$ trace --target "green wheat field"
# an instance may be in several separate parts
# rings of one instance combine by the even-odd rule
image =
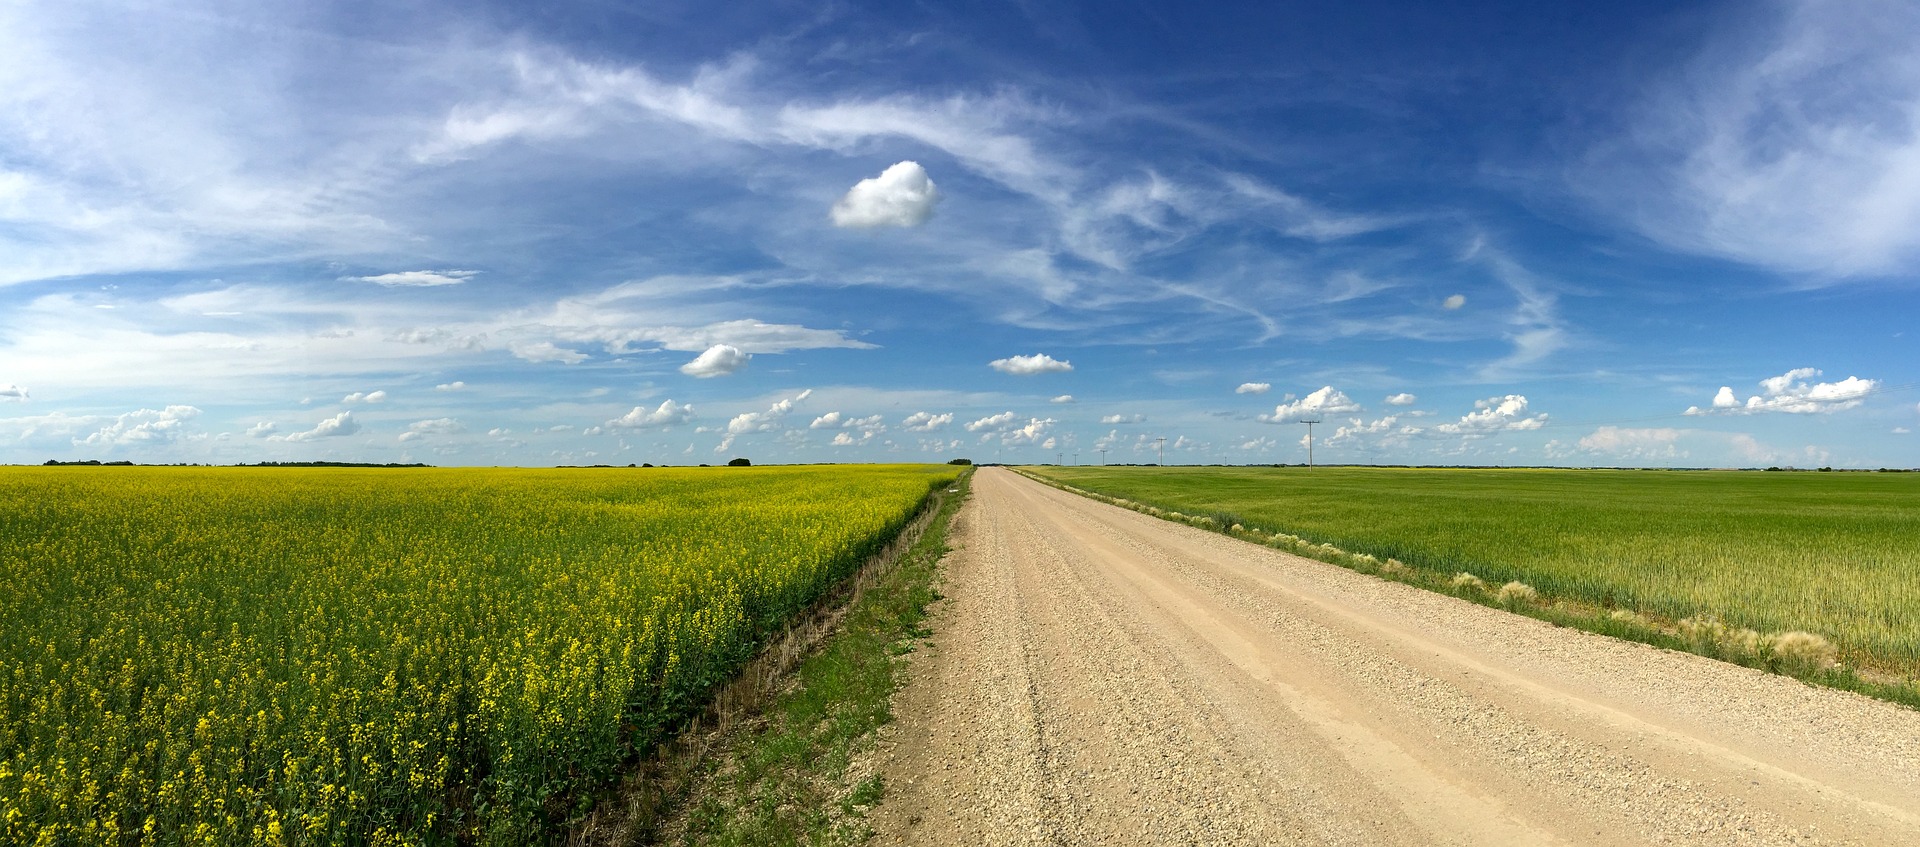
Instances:
[[[1440,574],[1472,573],[1492,585],[1518,579],[1546,595],[1678,620],[1711,615],[1734,627],[1770,632],[1809,631],[1837,643],[1842,661],[1910,678],[1920,673],[1920,473],[1853,473],[1300,467],[1082,467],[1032,467],[1031,471],[1085,490],[1269,532],[1285,533]]]

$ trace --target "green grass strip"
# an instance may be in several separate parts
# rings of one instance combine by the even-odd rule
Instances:
[[[662,842],[689,845],[789,845],[858,844],[872,835],[864,814],[882,797],[885,787],[879,775],[854,780],[848,769],[858,754],[872,745],[875,730],[892,719],[890,698],[905,676],[901,658],[931,633],[922,627],[928,605],[940,597],[934,586],[938,562],[947,550],[945,529],[967,494],[970,475],[954,485],[919,541],[859,595],[836,633],[798,667],[791,685],[768,705],[760,721],[750,724],[705,760],[706,780],[687,800],[677,825],[660,834]]]

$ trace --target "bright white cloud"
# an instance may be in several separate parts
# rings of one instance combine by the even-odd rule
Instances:
[[[1264,382],[1246,382],[1238,386],[1235,390],[1235,394],[1255,394],[1255,395],[1267,393],[1271,388],[1271,384]]]
[[[517,342],[510,345],[509,349],[514,356],[527,361],[539,363],[558,362],[571,365],[584,361],[589,357],[577,351],[558,347],[549,340],[539,342]]]
[[[1259,416],[1259,421],[1275,423],[1291,423],[1303,418],[1361,411],[1362,407],[1342,392],[1330,386],[1325,386],[1302,398],[1277,405],[1272,414]]]
[[[1837,382],[1828,383],[1810,382],[1810,378],[1822,375],[1822,371],[1814,368],[1798,368],[1781,375],[1760,381],[1761,393],[1750,397],[1742,405],[1730,386],[1721,387],[1712,401],[1710,410],[1693,405],[1684,412],[1688,415],[1702,415],[1716,412],[1744,414],[1773,411],[1797,414],[1829,413],[1858,407],[1879,387],[1879,381],[1851,376]]]
[[[1139,414],[1115,414],[1113,415],[1104,416],[1099,420],[1102,425],[1109,425],[1139,423],[1146,421],[1146,416]]]
[[[343,411],[333,417],[322,420],[311,430],[283,435],[269,436],[269,440],[291,442],[305,442],[324,438],[349,436],[361,431],[361,425],[353,419],[352,411]]]
[[[377,390],[370,392],[355,392],[343,397],[341,402],[347,404],[363,403],[374,404],[384,402],[388,396],[384,390]]]
[[[952,413],[933,414],[926,412],[917,412],[902,420],[902,428],[911,432],[933,432],[942,429],[951,423],[954,417]]]
[[[723,344],[717,344],[710,347],[693,360],[681,366],[679,370],[683,373],[698,378],[710,378],[731,374],[745,367],[751,357],[734,346]]]
[[[439,384],[435,386],[435,390],[440,391],[456,391],[464,389],[467,385],[462,381],[454,381],[454,382]]]
[[[30,399],[28,390],[24,387],[16,385],[0,383],[0,402],[23,402]]]
[[[1067,361],[1054,359],[1045,353],[1032,355],[1018,355],[992,361],[989,366],[1001,372],[1016,375],[1033,375],[1045,373],[1068,372],[1073,370],[1073,366]]]
[[[1018,417],[1012,410],[978,419],[964,425],[965,429],[970,432],[995,432],[1003,430],[1018,421]]]
[[[187,434],[187,422],[203,413],[197,407],[183,405],[171,405],[160,410],[144,409],[120,415],[104,427],[82,438],[73,439],[75,446],[121,446],[163,444],[177,441]]]
[[[479,272],[468,270],[418,270],[416,271],[395,272],[371,276],[343,277],[343,281],[363,282],[395,287],[434,287],[463,284]]]
[[[398,440],[402,442],[414,441],[431,436],[457,434],[465,431],[465,427],[453,418],[440,418],[418,421],[410,424],[408,430],[399,436]]]
[[[1071,404],[1076,402],[1075,396],[1068,394],[1063,394],[1051,398],[1050,402],[1056,404]]]
[[[1465,305],[1466,299],[1464,295],[1460,294],[1455,294],[1447,297],[1442,303],[1442,308],[1451,311],[1460,309]]]
[[[265,438],[278,432],[278,426],[276,422],[268,421],[261,421],[248,428],[245,432],[245,435],[252,438]]]
[[[809,429],[837,429],[842,427],[846,420],[844,415],[838,411],[831,411],[814,419],[810,425]]]
[[[904,227],[919,226],[928,220],[941,197],[935,185],[921,165],[912,161],[903,161],[889,167],[878,176],[862,180],[852,187],[831,209],[831,218],[836,226],[851,228]]]
[[[1416,395],[1403,392],[1389,395],[1384,398],[1385,403],[1392,406],[1407,406],[1415,404],[1418,401]]]
[[[668,427],[690,421],[695,414],[692,406],[678,403],[671,399],[666,399],[657,407],[650,411],[641,406],[637,406],[621,417],[607,421],[605,426],[610,429],[640,429]]]
[[[807,389],[792,397],[776,401],[766,411],[741,413],[730,420],[727,426],[725,436],[714,452],[723,452],[732,446],[738,437],[745,434],[774,431],[782,425],[786,416],[796,405],[812,395],[812,389]]]
[[[1522,395],[1510,395],[1475,401],[1476,410],[1464,416],[1456,423],[1439,425],[1434,428],[1439,432],[1471,436],[1482,436],[1504,431],[1535,430],[1546,425],[1548,414],[1528,415],[1528,400]]]

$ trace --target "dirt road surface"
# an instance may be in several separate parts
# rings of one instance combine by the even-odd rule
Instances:
[[[1061,844],[1920,844],[1920,712],[1723,663],[1572,631],[1079,498],[988,467],[957,524],[932,645],[919,655],[873,764],[886,777],[887,799],[872,813],[880,844],[972,845]]]

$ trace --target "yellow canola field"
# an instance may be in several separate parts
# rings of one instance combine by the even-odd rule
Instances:
[[[0,844],[524,844],[573,811],[569,808],[750,656],[758,640],[896,534],[933,487],[950,483],[957,469],[941,466],[848,466],[807,468],[497,470],[493,469],[0,468]]]

